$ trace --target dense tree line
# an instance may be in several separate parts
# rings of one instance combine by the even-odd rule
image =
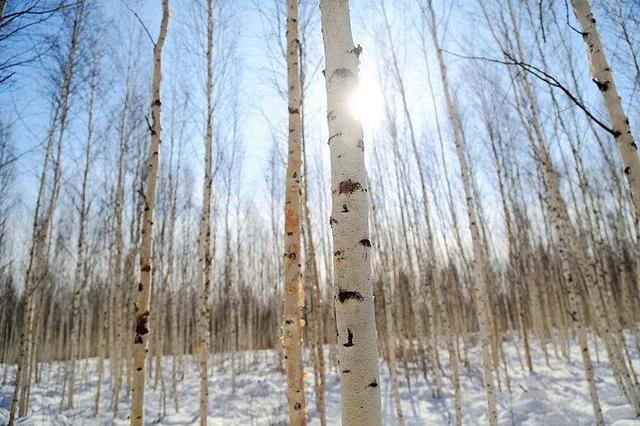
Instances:
[[[597,424],[604,424],[592,363],[605,353],[625,401],[640,415],[640,389],[631,351],[640,352],[640,168],[634,136],[638,134],[640,71],[640,4],[633,0],[552,2],[479,0],[452,4],[429,0],[367,1],[366,7],[341,0],[309,0],[154,2],[156,12],[144,14],[139,3],[107,6],[98,0],[9,2],[0,3],[0,145],[0,354],[4,383],[15,383],[10,420],[29,414],[30,386],[54,360],[64,366],[60,409],[72,408],[83,360],[95,357],[99,378],[109,376],[114,417],[128,416],[118,408],[124,395],[135,396],[131,420],[141,425],[145,381],[180,407],[178,387],[185,355],[198,354],[200,374],[200,417],[205,424],[209,401],[207,379],[211,353],[225,353],[234,375],[245,367],[250,351],[274,348],[287,375],[290,424],[304,424],[308,405],[315,405],[324,425],[325,368],[336,369],[341,375],[344,424],[381,423],[378,357],[384,358],[392,378],[397,421],[403,422],[398,386],[421,377],[433,384],[435,398],[454,392],[456,425],[462,423],[460,382],[470,372],[469,351],[481,347],[488,424],[497,424],[496,392],[510,390],[510,371],[503,349],[506,342],[517,342],[519,364],[534,373],[533,347],[542,349],[546,365],[571,358],[570,343],[576,338]],[[238,28],[246,20],[260,26],[259,60],[251,56]],[[33,115],[16,99],[34,79],[39,81]],[[316,401],[304,400],[303,365],[312,366]],[[257,169],[248,150],[260,146],[264,162]],[[363,107],[355,95],[374,103],[374,90],[382,99],[380,107]],[[172,383],[164,386],[162,366],[172,369]],[[261,75],[247,90],[250,71]],[[18,142],[27,136],[36,141],[29,145]]]

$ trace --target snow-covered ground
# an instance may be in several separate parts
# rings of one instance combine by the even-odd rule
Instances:
[[[537,349],[533,353],[535,374],[526,373],[521,366],[514,347],[506,347],[506,360],[509,364],[511,393],[505,387],[504,374],[500,374],[502,387],[498,396],[499,424],[534,425],[593,425],[592,410],[577,347],[573,346],[571,363],[557,360],[550,352],[550,367],[546,366],[542,352]],[[286,425],[286,379],[277,366],[277,356],[272,350],[246,354],[244,369],[237,372],[235,392],[233,388],[229,356],[217,355],[211,358],[212,369],[209,379],[210,398],[208,423],[212,425]],[[32,385],[30,414],[17,423],[25,425],[87,425],[128,424],[129,401],[123,391],[119,417],[115,420],[110,407],[111,393],[107,362],[102,389],[99,415],[93,415],[97,377],[94,360],[79,362],[74,409],[59,411],[64,369],[57,362],[43,366],[41,381]],[[191,357],[185,357],[184,376],[178,385],[179,411],[175,410],[171,395],[171,356],[163,361],[166,396],[166,415],[162,415],[162,383],[152,390],[153,380],[147,382],[145,415],[147,424],[176,425],[198,424],[198,407],[199,387],[197,365]],[[453,423],[453,387],[446,377],[443,398],[433,399],[431,386],[416,372],[411,373],[411,387],[400,370],[402,408],[407,425],[444,425]],[[594,362],[597,385],[606,422],[618,426],[640,424],[617,388],[601,349],[600,362]],[[481,378],[479,350],[470,351],[471,367],[462,366],[463,424],[485,424],[485,401]],[[335,370],[327,369],[327,423],[334,425],[340,424],[340,398],[338,377]],[[381,384],[384,424],[393,425],[395,412],[388,372],[385,365],[381,363]],[[0,424],[7,423],[13,385],[9,383],[0,387]],[[315,406],[312,371],[307,369],[307,401],[310,424],[318,425],[319,421]],[[440,355],[446,372],[449,372],[447,354],[443,349]],[[640,361],[634,353],[636,371],[640,371]]]

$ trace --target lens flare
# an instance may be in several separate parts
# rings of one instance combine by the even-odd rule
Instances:
[[[379,88],[375,83],[375,80],[366,72],[361,72],[360,79],[358,87],[351,96],[349,102],[349,109],[352,114],[360,120],[365,130],[370,130],[376,128],[380,120],[382,108],[382,97]]]

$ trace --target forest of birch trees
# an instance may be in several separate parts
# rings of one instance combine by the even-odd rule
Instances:
[[[208,379],[220,365],[229,376],[229,392],[242,394],[241,376],[251,371],[255,357],[273,358],[287,383],[281,395],[287,425],[326,424],[328,399],[337,391],[342,425],[382,425],[381,374],[388,376],[395,424],[405,426],[402,393],[425,381],[434,400],[451,395],[453,407],[448,424],[461,425],[468,397],[462,385],[473,376],[482,382],[483,424],[503,424],[499,395],[515,393],[514,370],[532,377],[574,361],[580,367],[576,385],[587,394],[592,424],[607,424],[596,365],[604,364],[636,419],[640,419],[640,164],[636,142],[640,132],[640,6],[637,0],[0,0],[0,376],[10,395],[0,400],[10,426],[33,413],[32,389],[48,374],[54,374],[57,399],[50,412],[64,412],[88,401],[77,395],[95,375],[89,411],[140,426],[155,421],[145,415],[152,405],[160,417],[189,403],[179,386],[189,368],[198,372],[196,421],[203,425],[217,401]],[[327,386],[331,373],[340,378],[338,389]]]

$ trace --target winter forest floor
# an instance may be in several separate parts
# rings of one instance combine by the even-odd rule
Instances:
[[[549,367],[545,363],[543,352],[536,348],[532,354],[535,373],[529,375],[521,365],[514,345],[505,344],[505,359],[508,364],[511,392],[507,391],[503,367],[500,374],[501,391],[498,395],[499,423],[509,425],[593,425],[593,416],[577,345],[572,346],[571,362],[557,359],[549,345]],[[233,389],[229,355],[212,355],[212,369],[209,376],[209,425],[285,425],[287,417],[286,378],[277,366],[278,360],[276,351],[259,351],[244,354],[244,361],[236,356],[237,369],[235,393]],[[32,384],[30,414],[17,422],[23,425],[85,425],[128,424],[129,398],[122,392],[119,417],[114,420],[110,405],[111,395],[108,362],[106,362],[99,413],[95,418],[93,414],[97,382],[96,359],[78,363],[75,409],[59,410],[64,371],[63,363],[43,364],[39,382]],[[162,381],[153,389],[153,379],[147,379],[145,416],[148,424],[175,425],[198,425],[198,406],[199,386],[197,364],[190,355],[183,358],[184,375],[178,383],[179,412],[175,410],[172,394],[172,356],[163,359],[163,374],[166,393],[166,414],[162,414]],[[407,425],[439,425],[454,424],[454,401],[452,384],[446,376],[444,394],[439,400],[432,397],[432,385],[426,382],[419,371],[410,371],[411,387],[407,385],[405,371],[400,368],[402,408]],[[618,426],[640,424],[618,389],[607,364],[604,349],[600,344],[599,362],[594,359],[596,382],[606,422]],[[462,404],[464,424],[485,424],[485,400],[481,377],[481,359],[479,350],[475,348],[469,352],[470,367],[462,367]],[[340,425],[340,388],[336,370],[327,366],[327,420],[330,425]],[[384,425],[393,425],[395,412],[390,381],[386,364],[380,363]],[[13,387],[12,383],[13,367],[10,368],[7,384],[0,386],[0,424],[7,423]],[[313,371],[307,367],[307,399],[309,424],[319,425],[313,390]],[[447,352],[441,349],[440,355],[446,375],[449,370]],[[635,370],[640,372],[640,360],[637,353],[632,352]]]

